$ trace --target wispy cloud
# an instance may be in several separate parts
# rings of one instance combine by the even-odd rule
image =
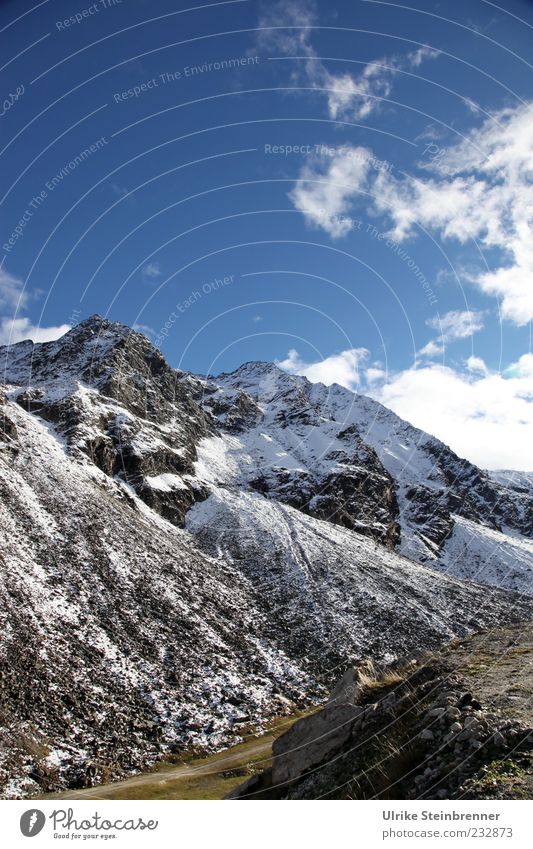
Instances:
[[[353,226],[348,213],[355,195],[366,188],[370,162],[370,152],[365,148],[346,145],[337,149],[332,156],[314,155],[310,156],[302,168],[295,186],[289,195],[295,207],[302,213],[309,224],[323,229],[334,239],[346,235]]]
[[[19,278],[11,274],[4,269],[0,269],[0,309],[12,309],[23,308],[26,304],[28,299],[27,294],[24,290],[24,282]]]
[[[358,75],[345,73],[335,75],[325,70],[324,79],[327,88],[332,89],[328,94],[328,107],[330,118],[337,120],[363,120],[380,107],[383,98],[388,98],[391,93],[396,75],[403,70],[413,70],[429,59],[437,58],[439,52],[425,47],[409,53],[402,57],[395,56],[378,59],[366,65]]]
[[[456,340],[468,338],[484,328],[484,312],[479,310],[454,310],[427,320],[426,325],[439,332],[438,336],[430,341],[419,351],[419,355],[430,358],[443,354],[447,344]]]
[[[501,257],[492,268],[475,270],[462,275],[485,293],[500,298],[502,317],[522,326],[533,319],[533,232],[531,213],[533,206],[533,103],[506,109],[488,119],[458,144],[451,145],[437,163],[425,166],[435,172],[429,175],[397,177],[389,170],[368,170],[357,179],[357,173],[347,170],[346,150],[340,149],[336,157],[328,160],[326,168],[304,164],[291,196],[296,207],[311,221],[334,237],[346,235],[348,227],[333,226],[313,213],[314,205],[323,205],[321,197],[331,198],[331,210],[346,214],[360,202],[385,219],[384,226],[391,238],[400,242],[416,235],[419,227],[432,230],[444,238],[465,244],[474,240],[485,249],[498,249]],[[316,176],[329,184],[317,189],[305,183]],[[339,177],[346,180],[345,187],[338,188]],[[361,195],[361,187],[369,194]]]
[[[144,335],[148,338],[152,340],[158,335],[154,328],[149,325],[141,323],[135,323],[132,327],[133,330]]]
[[[162,273],[159,263],[155,262],[149,262],[141,268],[141,275],[144,281],[152,281],[160,277]]]
[[[318,90],[326,100],[328,114],[334,120],[362,120],[378,109],[382,100],[390,95],[395,77],[402,70],[416,69],[426,60],[436,58],[440,52],[425,46],[401,56],[383,57],[367,64],[357,73],[348,72],[334,73],[328,70],[312,44],[313,28],[318,22],[316,3],[300,0],[282,1],[271,4],[260,18],[258,41],[261,51],[280,57],[296,59],[291,76],[293,83]]]

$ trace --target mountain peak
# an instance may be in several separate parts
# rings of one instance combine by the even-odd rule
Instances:
[[[223,372],[218,375],[216,379],[224,380],[230,378],[236,378],[248,376],[261,378],[269,374],[286,374],[276,363],[267,361],[247,361],[231,372]]]
[[[97,313],[95,313],[72,327],[72,329],[60,339],[72,339],[81,336],[85,338],[95,335],[115,336],[122,338],[127,335],[142,335],[137,333],[132,328],[120,322],[114,322],[104,317]]]
[[[8,383],[19,385],[39,385],[54,380],[66,385],[78,381],[84,381],[90,384],[115,370],[122,370],[129,359],[134,359],[136,368],[140,368],[142,360],[149,361],[159,372],[166,364],[162,356],[146,337],[124,324],[111,321],[95,313],[73,327],[65,334],[54,341],[39,343],[26,340],[0,349],[4,380]]]

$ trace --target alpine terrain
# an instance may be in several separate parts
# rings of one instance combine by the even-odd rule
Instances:
[[[1,348],[0,429],[0,615],[2,639],[0,661],[0,793],[7,799],[84,786],[136,772],[170,751],[222,748],[275,715],[293,713],[323,700],[342,670],[370,657],[377,664],[390,664],[481,630],[531,619],[533,608],[533,488],[531,476],[510,472],[487,473],[456,456],[445,444],[405,422],[371,398],[288,375],[272,363],[247,363],[233,373],[205,377],[174,370],[143,335],[94,315],[54,342],[35,344],[28,341]]]

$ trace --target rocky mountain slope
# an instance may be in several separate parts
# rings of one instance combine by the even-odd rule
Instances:
[[[490,478],[368,399],[287,376],[274,367],[256,363],[213,381],[174,371],[143,336],[94,316],[55,342],[33,345],[29,341],[0,350],[3,384],[0,400],[0,596],[0,783],[4,797],[19,796],[116,777],[152,762],[161,752],[191,746],[214,748],[237,738],[240,729],[320,699],[339,668],[369,653],[382,662],[491,624],[531,618],[533,601],[516,592],[467,583],[444,571],[465,573],[474,549],[488,582],[531,589],[528,531],[531,503],[521,494]],[[430,488],[442,514],[414,520],[406,490],[408,486]],[[442,523],[454,526],[447,540],[430,541]],[[494,560],[490,576],[485,570],[489,546]],[[413,550],[425,567],[403,556]],[[369,416],[382,423],[373,433]]]

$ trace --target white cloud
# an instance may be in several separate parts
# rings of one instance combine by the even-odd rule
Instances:
[[[324,85],[331,90],[327,94],[329,115],[333,120],[352,119],[362,120],[369,116],[378,106],[381,98],[386,98],[392,91],[392,72],[382,65],[388,61],[384,58],[378,64],[368,64],[358,76],[353,76],[348,73],[332,74],[326,71],[324,75]]]
[[[365,370],[365,379],[368,384],[372,384],[378,381],[383,381],[386,377],[386,371],[379,365],[374,364]]]
[[[5,345],[12,344],[29,339],[36,343],[52,341],[63,335],[71,329],[71,325],[67,324],[56,326],[46,327],[34,325],[28,317],[13,318],[0,318],[0,344]]]
[[[329,386],[335,383],[339,384],[353,391],[360,385],[360,368],[370,353],[364,348],[353,348],[331,356],[316,362],[305,362],[294,348],[290,350],[285,360],[275,362],[279,367],[290,373],[305,376],[312,382],[318,382]]]
[[[14,318],[13,314],[27,305],[29,299],[28,294],[24,289],[24,281],[4,269],[0,269],[0,309],[8,313],[0,316],[0,345],[11,344],[28,339],[38,342],[52,341],[62,335],[70,329],[70,325],[62,325],[50,327],[35,326],[29,318],[22,316]]]
[[[484,375],[488,375],[489,371],[487,366],[483,359],[472,355],[466,360],[466,365],[467,369],[471,372],[475,372],[480,373]]]
[[[135,323],[132,327],[133,330],[137,332],[142,334],[150,339],[151,339],[157,336],[157,334],[153,327],[149,325],[141,323]]]
[[[338,238],[346,234],[353,227],[353,222],[346,214],[350,207],[352,199],[355,193],[365,188],[370,164],[371,153],[365,148],[345,145],[335,150],[332,156],[311,156],[302,168],[297,182],[289,195],[296,209],[302,212],[307,222],[312,225],[323,229],[333,238]]]
[[[413,234],[417,224],[439,231],[445,239],[455,239],[462,243],[476,238],[484,248],[501,250],[502,258],[496,267],[468,275],[485,294],[500,297],[502,316],[521,326],[533,319],[533,232],[531,212],[533,205],[533,102],[516,108],[502,110],[471,132],[467,139],[449,148],[434,169],[441,176],[422,179],[408,178],[399,180],[384,172],[378,174],[373,184],[374,208],[392,220],[392,233],[399,241]]]
[[[438,58],[440,52],[433,48],[427,46],[423,46],[408,54],[408,63],[414,68],[418,68],[425,60]]]
[[[286,56],[301,55],[314,57],[314,52],[310,45],[310,39],[313,26],[317,20],[316,3],[311,0],[278,0],[278,2],[269,3],[259,18],[258,26],[257,41],[262,50],[269,53],[279,53]]]
[[[450,341],[469,337],[483,328],[483,312],[476,310],[453,310],[446,313],[427,320],[426,324],[430,327],[439,331],[440,338]]]
[[[441,340],[430,340],[424,347],[419,350],[418,354],[422,357],[432,358],[444,354],[445,348]]]
[[[502,317],[522,326],[533,319],[533,226],[531,212],[533,205],[533,102],[511,109],[506,109],[489,118],[460,143],[450,146],[437,162],[424,164],[424,169],[435,171],[431,176],[397,178],[390,170],[363,168],[357,170],[349,158],[348,147],[339,148],[326,167],[316,159],[304,164],[290,197],[309,222],[324,229],[333,239],[346,235],[351,228],[348,214],[358,201],[387,219],[388,235],[398,243],[416,234],[419,227],[437,232],[445,239],[465,244],[474,240],[485,250],[498,249],[499,258],[492,268],[466,272],[462,275],[486,294],[500,298]],[[328,215],[344,215],[348,221],[332,224]],[[318,189],[305,180],[322,179],[324,184]],[[368,165],[373,161],[371,152],[362,148],[354,150],[365,150]],[[317,214],[317,208],[325,209],[326,215]],[[362,196],[362,188],[369,194]]]
[[[331,89],[328,93],[328,109],[331,119],[364,119],[379,108],[382,98],[387,98],[392,90],[394,77],[401,70],[418,68],[424,61],[438,57],[438,51],[423,47],[402,57],[384,57],[366,65],[360,73],[356,75],[345,73],[335,75],[324,69],[324,83],[327,88]]]
[[[441,331],[435,339],[429,341],[418,353],[423,357],[432,358],[443,354],[447,344],[455,340],[468,338],[483,328],[484,324],[483,320],[484,312],[477,310],[452,310],[442,315],[438,315],[426,321],[427,325],[435,330]]]
[[[469,367],[471,374],[463,375],[450,368],[435,364],[417,369],[408,369],[396,375],[371,394],[402,417],[448,444],[460,456],[465,457],[483,468],[505,468],[533,471],[533,444],[530,437],[533,427],[533,355],[525,354],[512,368],[512,376],[489,372],[484,363],[477,358],[471,358]]]
[[[154,280],[161,276],[162,273],[160,267],[159,263],[155,262],[149,262],[141,268],[141,275],[144,280]]]
[[[24,284],[21,279],[11,274],[4,269],[0,269],[0,309],[15,309],[23,307],[27,301],[27,296],[24,291]]]
[[[316,3],[302,0],[281,0],[270,5],[259,21],[258,45],[263,51],[286,57],[298,57],[292,75],[292,81],[306,87],[314,88],[326,97],[329,116],[334,120],[363,120],[380,107],[381,100],[391,93],[394,76],[403,69],[415,69],[428,59],[437,58],[439,52],[426,46],[402,56],[384,57],[369,63],[358,73],[331,73],[323,64],[311,42],[313,27],[318,20]]]

